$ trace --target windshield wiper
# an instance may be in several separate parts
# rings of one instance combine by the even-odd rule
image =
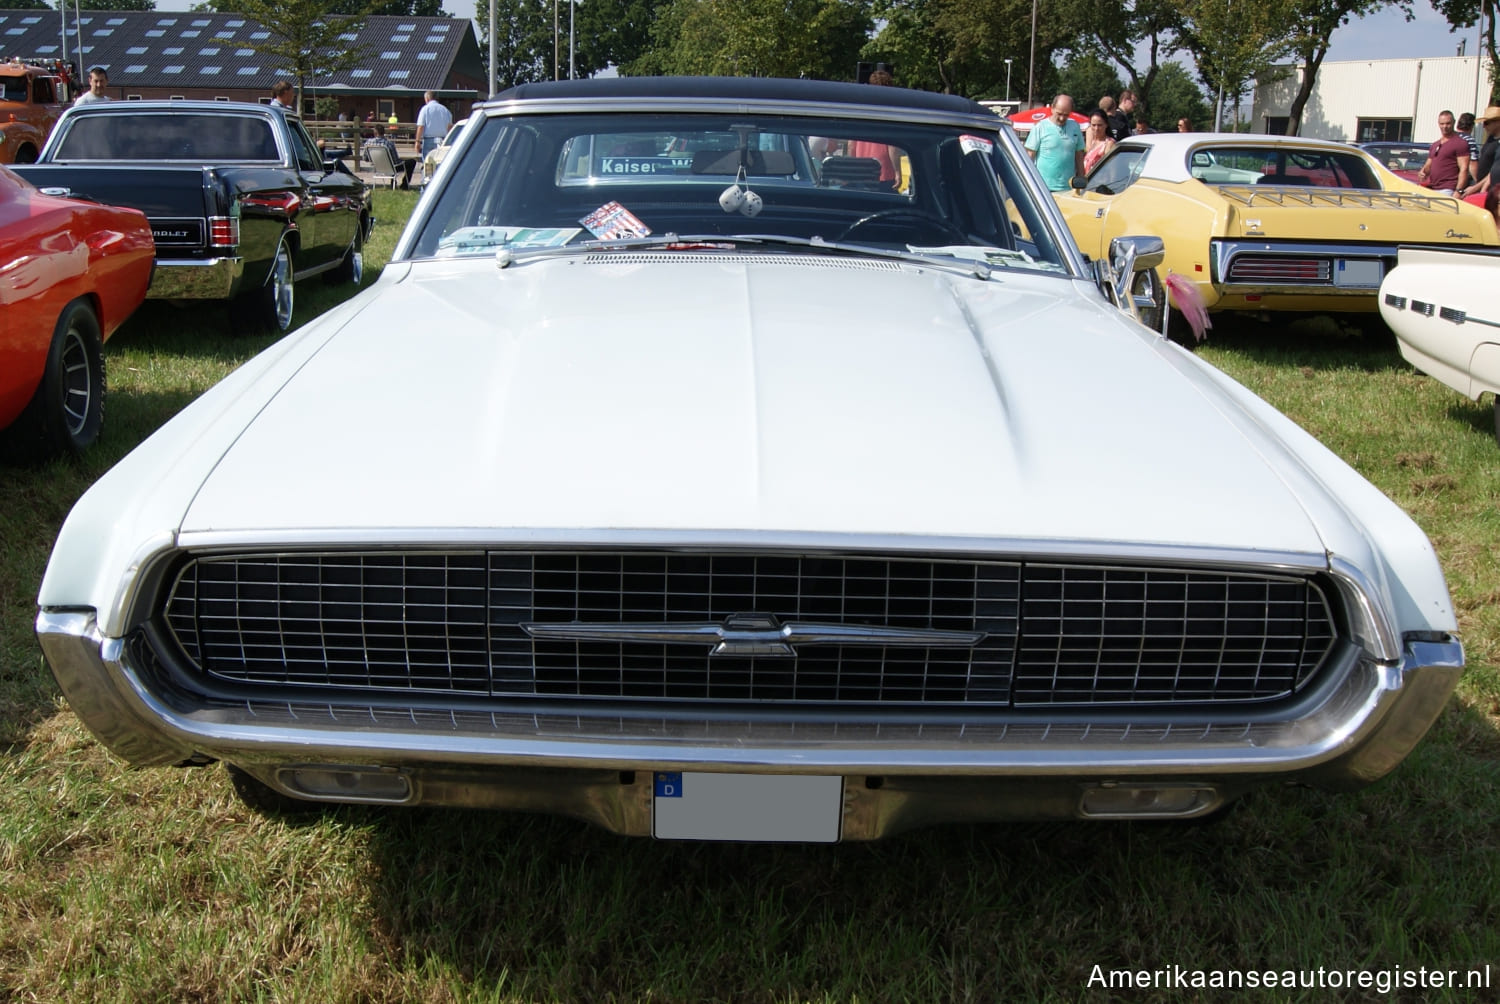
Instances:
[[[881,248],[869,245],[834,242],[819,237],[803,238],[770,234],[749,234],[721,235],[717,234],[683,235],[667,233],[643,237],[612,240],[593,240],[558,246],[514,248],[499,247],[496,252],[496,260],[501,269],[520,261],[551,257],[565,257],[602,252],[639,250],[645,248],[664,250],[730,250],[743,245],[767,247],[790,247],[818,252],[880,258],[937,267],[953,272],[988,280],[991,269],[989,262],[956,257],[947,253],[936,254]]]

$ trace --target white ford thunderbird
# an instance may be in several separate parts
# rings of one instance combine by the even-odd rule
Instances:
[[[1133,318],[1160,242],[1121,238],[1109,263],[1085,263],[1009,125],[967,100],[888,88],[766,80],[631,79],[523,86],[477,112],[374,286],[240,368],[104,476],[67,519],[40,591],[38,636],[73,709],[106,744],[134,765],[228,763],[238,791],[258,805],[285,808],[301,800],[503,807],[572,815],[629,835],[736,840],[860,840],[944,820],[1203,816],[1259,782],[1355,787],[1391,771],[1442,710],[1463,664],[1446,584],[1427,538],[1393,503],[1271,407]]]
[[[1492,395],[1496,439],[1500,442],[1500,313],[1495,310],[1494,286],[1488,285],[1500,277],[1500,255],[1475,250],[1453,251],[1411,247],[1400,249],[1398,267],[1386,276],[1381,288],[1381,315],[1398,338],[1401,354],[1416,367],[1476,402],[1486,393]]]

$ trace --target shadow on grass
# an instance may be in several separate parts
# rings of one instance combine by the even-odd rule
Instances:
[[[0,462],[0,743],[18,737],[53,712],[57,692],[32,633],[36,612],[36,597],[51,549],[65,518],[78,498],[103,474],[150,433],[191,402],[197,394],[188,389],[147,392],[120,388],[114,360],[110,362],[112,387],[106,400],[106,419],[100,440],[80,457],[57,459],[41,465],[10,465]]]
[[[1456,396],[1447,411],[1450,418],[1459,423],[1466,425],[1483,434],[1500,436],[1500,418],[1495,406],[1491,401],[1479,402]]]
[[[231,321],[231,306],[221,301],[147,301],[112,336],[109,345],[113,350],[149,353],[157,356],[240,363],[271,345],[283,336],[269,333],[248,335],[237,333]],[[293,325],[296,330],[352,297],[375,281],[380,269],[368,269],[360,287],[330,285],[315,277],[297,285]]]
[[[1500,905],[1500,842],[1485,804],[1496,764],[1474,759],[1475,749],[1494,749],[1496,727],[1485,715],[1454,705],[1440,729],[1392,776],[1362,792],[1336,795],[1293,789],[1258,790],[1226,816],[1204,823],[1080,823],[933,827],[872,843],[828,846],[664,843],[615,836],[572,821],[503,813],[424,810],[360,813],[372,836],[375,930],[382,947],[412,968],[487,994],[498,987],[521,998],[576,1000],[775,1000],[784,999],[940,1000],[1075,999],[1095,970],[1184,966],[1233,969],[1468,965],[1500,948],[1491,920]]]
[[[1233,317],[1216,318],[1207,345],[1232,351],[1253,361],[1272,366],[1372,372],[1409,371],[1412,367],[1401,357],[1395,336],[1377,315],[1311,315],[1286,318],[1275,316],[1269,321]]]

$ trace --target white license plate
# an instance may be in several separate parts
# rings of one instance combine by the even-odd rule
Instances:
[[[1375,289],[1380,286],[1384,276],[1384,270],[1381,261],[1368,259],[1340,259],[1335,260],[1334,283],[1335,287],[1350,287]]]
[[[656,771],[653,776],[653,836],[663,839],[802,842],[837,842],[840,837],[843,803],[842,776],[736,774]]]

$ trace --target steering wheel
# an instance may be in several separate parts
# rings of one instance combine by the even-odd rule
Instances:
[[[894,207],[869,214],[853,222],[834,238],[835,243],[844,241],[861,228],[871,225],[892,220],[903,219],[911,220],[931,227],[945,236],[958,238],[953,243],[969,243],[969,236],[953,223],[928,211],[906,207]]]

